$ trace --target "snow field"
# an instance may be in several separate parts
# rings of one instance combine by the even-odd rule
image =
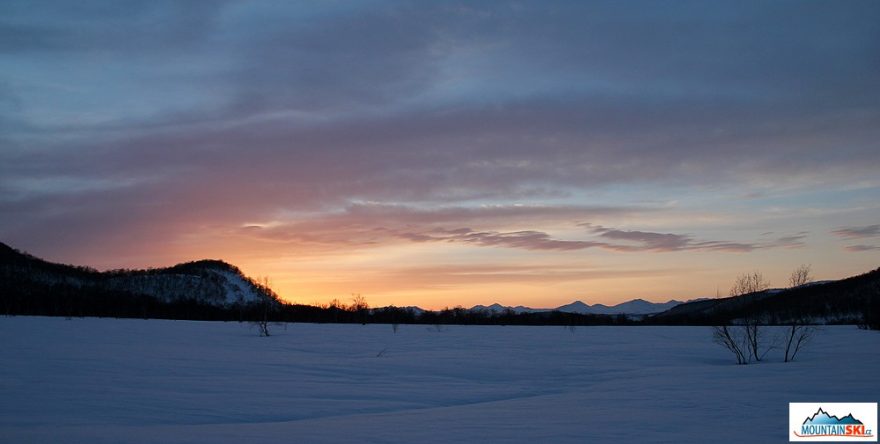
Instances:
[[[0,443],[52,442],[132,443],[375,442],[786,442],[789,402],[873,402],[880,399],[880,334],[847,326],[826,327],[794,363],[782,363],[780,350],[770,352],[767,362],[738,367],[729,352],[712,343],[709,327],[580,327],[572,332],[561,327],[448,326],[401,325],[396,335],[390,325],[295,324],[271,326],[273,336],[263,339],[247,324],[187,321],[0,317],[0,341],[6,356],[0,370]]]

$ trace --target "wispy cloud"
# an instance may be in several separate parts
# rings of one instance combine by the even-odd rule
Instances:
[[[599,242],[554,239],[547,233],[532,230],[509,232],[479,231],[473,231],[467,228],[454,230],[436,230],[427,234],[408,232],[399,234],[400,237],[420,242],[435,241],[455,242],[486,247],[497,247],[516,248],[528,250],[580,250],[597,247],[606,245]]]
[[[842,228],[832,231],[833,234],[846,239],[859,239],[880,236],[880,224],[855,227],[848,227]]]
[[[617,230],[608,230],[599,235],[600,240],[566,240],[556,239],[544,232],[534,230],[511,232],[476,232],[465,228],[445,234],[426,234],[404,233],[404,237],[420,241],[438,241],[457,242],[490,247],[520,248],[530,250],[582,250],[596,248],[619,252],[670,252],[690,250],[699,250],[725,252],[748,252],[758,248],[770,248],[769,245],[748,244],[718,241],[695,241],[688,236],[672,234],[641,232],[625,232]],[[608,242],[601,239],[610,239],[616,241],[629,241],[633,243]]]
[[[795,248],[804,246],[804,241],[807,237],[807,233],[799,233],[801,234],[790,235],[781,237],[772,242],[773,245],[783,247]]]
[[[296,214],[261,223],[251,223],[239,229],[240,233],[276,241],[297,241],[351,246],[359,244],[372,244],[402,239],[413,241],[450,241],[471,243],[477,245],[519,245],[523,247],[531,245],[555,246],[555,249],[567,249],[544,233],[531,230],[524,230],[516,232],[502,232],[498,227],[517,225],[522,226],[534,226],[559,223],[570,224],[572,220],[618,217],[629,217],[656,212],[656,208],[632,206],[514,205],[455,206],[424,208],[395,204],[358,203],[349,205],[342,211]]]
[[[718,240],[702,240],[694,239],[692,235],[621,230],[587,224],[583,224],[604,239],[627,242],[628,243],[609,243],[602,246],[605,248],[625,252],[651,251],[656,252],[691,251],[710,251],[740,253],[748,252],[758,249],[776,248],[780,247],[795,248],[803,246],[803,239],[807,236],[803,234],[786,236],[770,241],[747,243]]]
[[[637,244],[631,246],[619,244],[613,247],[622,251],[675,251],[684,249],[690,245],[692,240],[689,236],[666,233],[658,233],[639,231],[628,231],[612,229],[601,227],[596,227],[591,230],[601,237],[610,240],[631,242]]]
[[[368,248],[403,241],[422,243],[456,243],[476,246],[551,251],[575,251],[597,248],[619,252],[654,252],[709,251],[729,253],[743,253],[758,249],[803,247],[804,233],[750,243],[697,239],[690,235],[682,234],[619,230],[584,222],[576,223],[578,219],[638,214],[642,211],[650,213],[657,210],[652,208],[598,207],[491,206],[470,208],[452,207],[433,209],[420,209],[398,205],[383,205],[359,204],[350,206],[343,212],[287,222],[278,222],[245,226],[238,230],[241,234],[274,241],[319,244],[327,248]],[[580,239],[562,239],[540,229],[501,230],[502,226],[538,227],[547,223],[587,227],[593,236]],[[479,227],[467,226],[475,223]]]
[[[880,250],[880,246],[870,245],[853,245],[844,247],[846,251],[855,252],[860,252],[875,251]]]

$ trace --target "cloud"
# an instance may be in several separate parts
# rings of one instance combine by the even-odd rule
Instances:
[[[627,241],[636,243],[641,245],[635,247],[626,247],[622,245],[616,247],[624,251],[628,248],[632,248],[633,251],[642,250],[667,251],[675,251],[685,249],[691,242],[690,236],[664,233],[657,233],[638,231],[627,231],[610,229],[602,227],[597,227],[592,230],[603,238],[620,241]]]
[[[223,2],[210,0],[191,3],[181,3],[162,0],[146,3],[127,1],[72,6],[66,4],[40,0],[32,2],[5,2],[0,11],[6,19],[0,25],[0,53],[15,54],[45,53],[51,56],[65,53],[110,52],[123,56],[136,52],[158,52],[167,53],[191,48],[192,44],[208,36],[212,32],[211,25],[220,13]]]
[[[623,232],[616,230],[607,231],[608,235],[599,237],[622,241],[633,241],[633,244],[587,240],[566,240],[556,239],[544,232],[532,230],[509,232],[483,231],[475,231],[465,228],[451,231],[435,231],[427,234],[410,232],[399,234],[404,238],[419,242],[436,241],[455,242],[490,247],[516,248],[530,250],[549,250],[570,251],[597,248],[620,252],[668,252],[690,250],[697,250],[727,252],[748,252],[758,248],[769,248],[769,246],[762,246],[729,242],[708,241],[696,242],[687,236],[670,234],[639,232]]]
[[[628,243],[612,243],[604,244],[603,248],[624,252],[652,251],[656,252],[691,251],[709,251],[743,253],[759,249],[780,248],[799,248],[804,246],[805,233],[781,237],[771,241],[749,243],[709,240],[695,240],[691,235],[620,230],[587,224],[580,224],[589,228],[601,238]]]
[[[642,251],[667,252],[693,250],[728,252],[748,252],[760,247],[755,244],[750,244],[722,241],[696,241],[689,235],[620,230],[584,224],[604,239],[627,242],[628,243],[610,243],[603,246],[607,249],[624,252],[637,252]]]
[[[430,234],[410,233],[400,233],[401,237],[419,242],[434,241],[454,242],[489,247],[497,247],[516,248],[528,250],[556,250],[560,251],[579,250],[601,246],[605,244],[595,242],[564,240],[555,239],[546,233],[532,230],[511,232],[474,231],[465,228],[447,231],[437,230]]]
[[[319,244],[329,248],[349,248],[385,245],[402,240],[417,242],[456,242],[482,246],[502,246],[527,249],[572,250],[594,246],[592,242],[553,240],[548,234],[534,230],[500,231],[499,226],[532,226],[561,223],[568,226],[572,220],[630,216],[657,211],[650,207],[511,205],[488,205],[471,207],[455,206],[432,208],[422,208],[400,205],[360,203],[348,205],[343,211],[305,215],[293,215],[290,220],[270,221],[259,224],[249,223],[238,231],[242,234],[276,242]],[[451,226],[459,227],[465,225],[476,228],[447,228]]]
[[[358,204],[349,206],[344,212],[297,219],[290,222],[271,222],[260,225],[248,224],[238,230],[241,235],[282,243],[319,245],[330,250],[342,248],[369,248],[388,245],[402,241],[421,243],[454,243],[484,247],[495,247],[539,251],[577,251],[597,248],[617,252],[654,252],[707,251],[741,253],[761,249],[802,247],[806,234],[802,233],[753,243],[695,239],[690,235],[613,229],[584,222],[575,224],[589,228],[596,238],[589,239],[560,239],[545,231],[535,229],[499,230],[500,226],[521,227],[559,224],[571,226],[578,219],[635,215],[657,211],[651,208],[509,206],[449,207],[434,209],[421,209],[399,205]],[[464,225],[476,223],[476,228]]]
[[[134,2],[124,1],[73,7],[55,2],[5,1],[0,7],[0,143],[0,212],[17,216],[0,220],[0,236],[38,251],[88,250],[109,237],[161,252],[198,232],[222,237],[252,221],[277,222],[249,230],[247,239],[329,246],[354,246],[438,236],[432,229],[473,229],[446,241],[508,248],[562,250],[602,248],[620,251],[746,251],[771,247],[774,241],[750,243],[703,240],[684,234],[613,230],[583,240],[558,239],[547,226],[557,221],[606,221],[603,216],[626,215],[626,202],[616,209],[573,205],[609,190],[731,187],[752,195],[749,184],[848,182],[876,176],[880,88],[876,75],[878,4],[800,5],[794,17],[790,5],[737,4],[724,6],[593,3],[576,2],[548,7],[542,2],[475,4],[339,3]],[[565,202],[516,209],[518,202]],[[779,239],[774,246],[797,246],[800,239]],[[474,209],[485,201],[502,205],[492,210]],[[643,212],[628,214],[636,225]]]
[[[850,227],[842,228],[832,231],[833,234],[846,239],[856,239],[880,236],[880,224],[872,225],[857,227]]]
[[[875,251],[880,250],[880,246],[868,245],[852,245],[850,246],[846,246],[845,249],[850,252],[858,252]]]
[[[768,247],[799,248],[806,246],[804,241],[807,237],[807,233],[800,233],[792,235],[783,236],[769,243],[765,244]]]
[[[395,234],[399,237],[415,242],[453,242],[488,247],[518,248],[527,250],[568,251],[582,250],[597,248],[624,253],[649,252],[708,251],[727,253],[746,253],[760,249],[783,248],[799,248],[804,246],[803,240],[805,235],[786,236],[770,242],[743,243],[739,242],[695,240],[689,235],[618,230],[595,226],[592,231],[599,234],[599,240],[569,240],[557,239],[542,231],[531,230],[507,232],[489,231],[476,231],[469,228],[463,228],[452,230],[438,229],[422,232],[409,231]]]

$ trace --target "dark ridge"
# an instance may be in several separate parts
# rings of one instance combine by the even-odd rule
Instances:
[[[836,281],[776,291],[767,291],[748,294],[740,296],[705,300],[681,304],[666,311],[649,317],[652,323],[692,323],[708,325],[725,323],[759,312],[769,324],[781,324],[795,318],[837,318],[835,322],[844,323],[860,322],[863,315],[876,316],[872,314],[880,301],[880,268],[869,272]]]
[[[247,277],[238,268],[220,260],[200,260],[163,268],[142,269],[119,269],[100,272],[92,268],[49,262],[0,243],[0,313],[15,315],[146,317],[181,319],[222,319],[256,317],[264,304],[279,305],[279,298],[271,289]],[[241,282],[229,281],[239,278]],[[236,276],[231,278],[226,273]]]

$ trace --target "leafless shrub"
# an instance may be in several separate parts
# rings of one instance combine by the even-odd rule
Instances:
[[[759,313],[752,311],[744,318],[742,327],[745,334],[747,355],[749,355],[757,361],[761,360],[769,350],[769,348],[762,353],[761,350],[764,344],[764,335],[762,329],[764,323],[762,318]],[[753,271],[755,272],[742,274],[736,279],[730,291],[730,295],[734,297],[757,293],[767,290],[771,286],[760,271]]]
[[[743,365],[748,364],[749,358],[747,348],[747,340],[742,329],[738,329],[724,325],[713,327],[713,340],[727,349],[734,354],[738,365]]]
[[[275,293],[271,290],[270,281],[267,276],[255,281],[258,288],[262,290],[264,294],[262,296],[260,304],[260,313],[258,318],[254,321],[252,321],[252,325],[255,325],[258,329],[260,337],[270,337],[269,326],[269,312],[274,301],[270,296]]]
[[[809,325],[799,320],[794,322],[789,326],[785,349],[784,362],[791,362],[797,354],[814,336],[818,332],[818,328],[813,325]]]
[[[763,329],[764,319],[758,312],[750,311],[743,319],[741,325],[723,325],[713,327],[713,340],[735,354],[737,364],[746,364],[752,360],[760,361],[772,347],[762,350],[766,342]],[[757,293],[767,290],[770,284],[758,270],[751,273],[745,273],[738,276],[730,290],[730,296],[735,297]]]
[[[269,326],[269,320],[268,316],[269,308],[269,301],[264,301],[261,305],[261,314],[259,318],[254,321],[252,321],[252,325],[257,327],[259,332],[259,336],[264,337],[270,337]]]
[[[750,359],[760,362],[771,350],[775,348],[773,338],[769,341],[765,338],[764,317],[756,313],[752,313],[745,318],[741,327],[745,334],[747,349]]]
[[[813,337],[818,332],[818,328],[812,325],[808,324],[803,316],[794,316],[790,321],[787,332],[787,337],[785,343],[784,362],[789,362],[793,360],[797,354]],[[791,273],[789,280],[790,288],[795,288],[809,283],[813,281],[811,265],[801,265]]]
[[[268,322],[265,320],[259,320],[254,322],[254,323],[258,328],[260,337],[266,337],[270,336],[270,333],[268,327]]]

